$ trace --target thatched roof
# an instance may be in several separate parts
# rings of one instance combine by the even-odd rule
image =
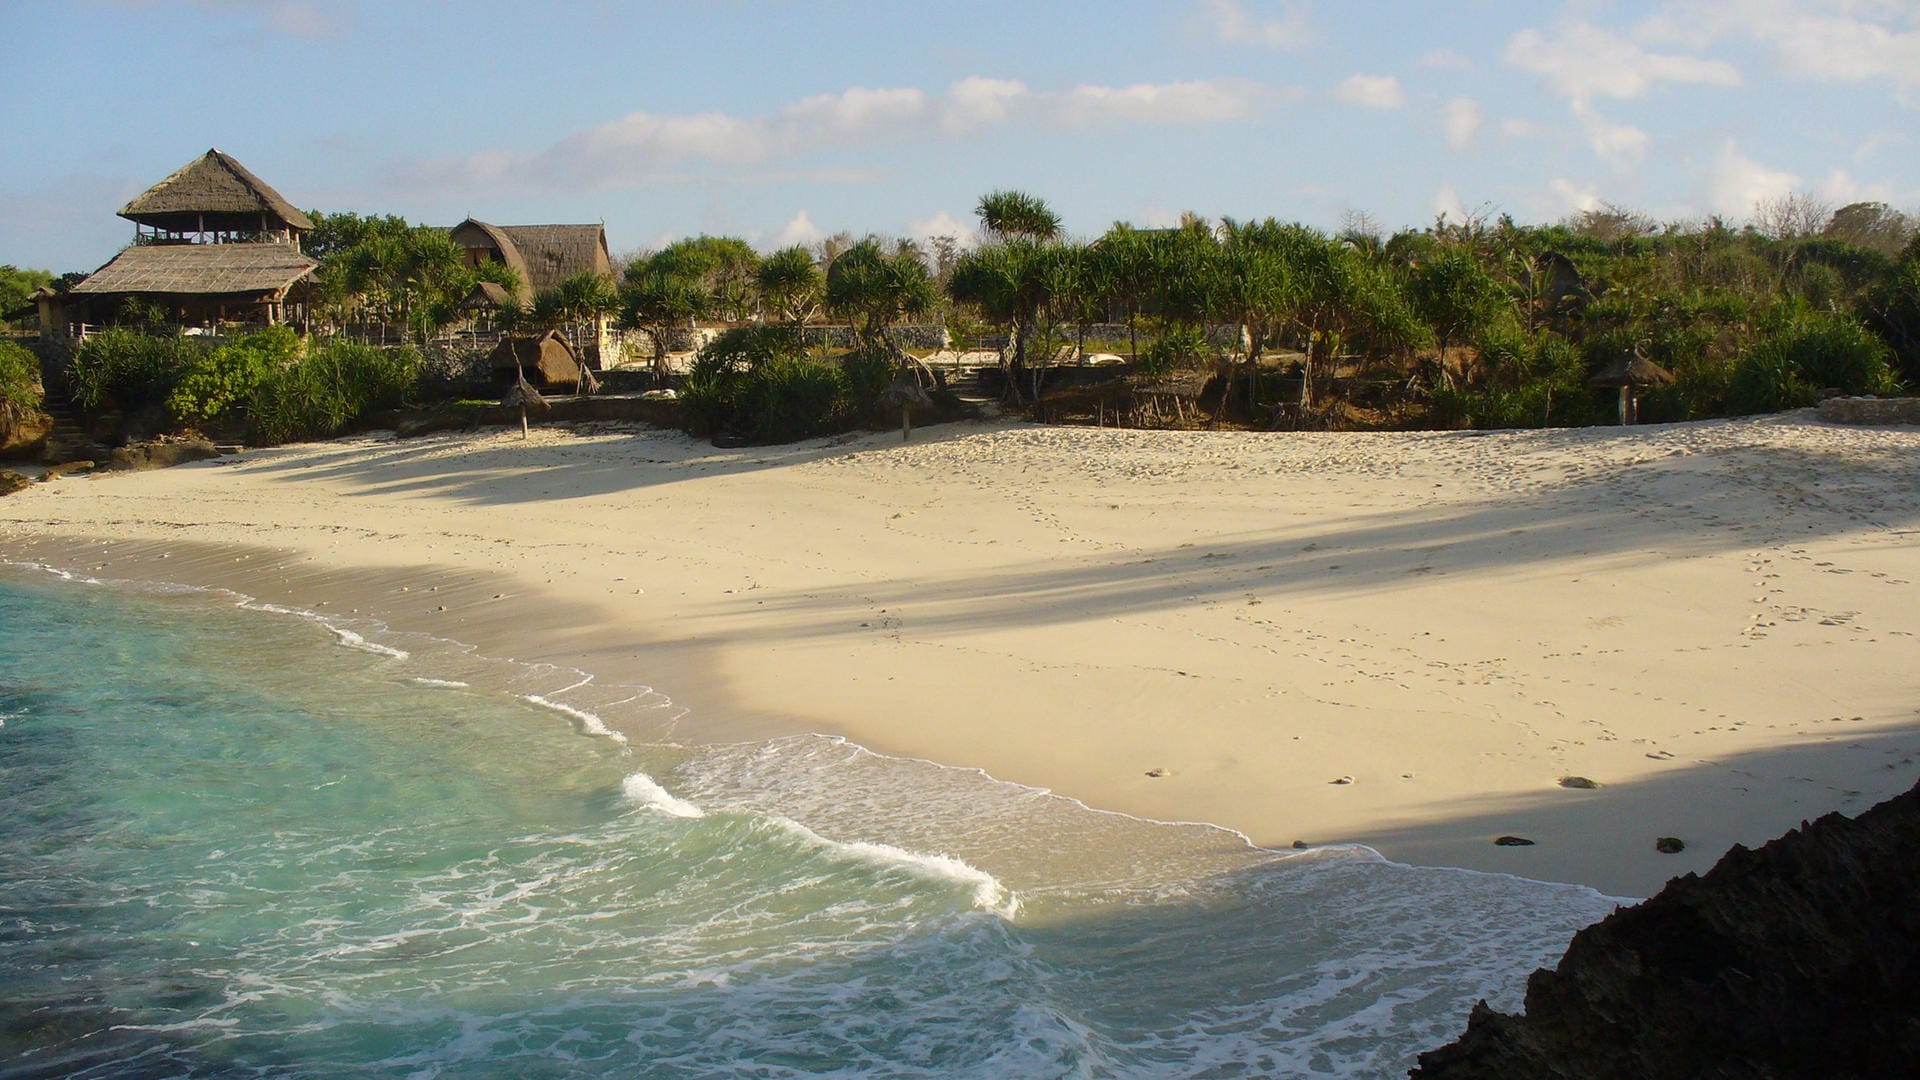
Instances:
[[[236,243],[232,244],[172,244],[129,247],[90,276],[70,288],[73,294],[138,294],[215,295],[279,293],[316,270],[318,262],[287,243]]]
[[[449,231],[462,246],[492,248],[503,262],[517,271],[526,287],[526,300],[559,284],[562,280],[585,271],[612,278],[612,265],[602,225],[541,225],[497,226],[470,218]]]
[[[494,282],[484,281],[478,283],[463,300],[460,307],[466,310],[479,310],[492,309],[513,304],[516,300],[507,288]]]
[[[214,148],[137,196],[118,212],[120,216],[146,224],[171,224],[188,215],[267,214],[298,230],[312,230],[313,222],[271,187],[232,158]]]
[[[1619,357],[1589,378],[1588,385],[1598,388],[1615,388],[1625,386],[1653,386],[1673,383],[1676,377],[1665,368],[1641,355],[1636,350]]]
[[[537,382],[548,386],[579,382],[581,367],[570,345],[557,331],[549,330],[537,336],[504,336],[488,357],[489,367],[497,372],[514,371],[516,381],[524,381],[529,375]]]

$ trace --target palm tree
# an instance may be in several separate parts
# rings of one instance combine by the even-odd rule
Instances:
[[[1061,234],[1061,219],[1041,198],[1014,190],[996,190],[983,196],[975,211],[988,235],[998,241],[1019,237],[1040,241],[1056,240]]]
[[[706,291],[694,280],[638,263],[629,269],[627,282],[620,292],[622,325],[645,332],[654,343],[654,373],[657,379],[665,380],[671,372],[669,357],[670,343],[675,332],[688,327],[708,310],[710,299]]]
[[[908,318],[921,316],[933,308],[938,298],[930,272],[918,253],[908,247],[887,255],[876,237],[868,237],[840,254],[829,267],[825,276],[825,297],[828,308],[844,318],[862,320],[855,330],[865,343],[883,345],[890,353],[899,353],[886,333],[889,327]]]
[[[764,306],[774,317],[793,326],[796,332],[818,311],[824,288],[824,277],[813,257],[803,246],[795,245],[767,255],[755,272],[754,283]]]

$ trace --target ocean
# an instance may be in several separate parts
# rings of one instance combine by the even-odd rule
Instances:
[[[194,589],[133,588],[0,565],[0,1077],[1394,1077],[1459,1032],[1475,1000],[1516,1008],[1527,976],[1616,903],[1586,888],[1390,863],[1363,849],[1268,852],[1210,825],[1142,822],[966,770],[872,754],[840,739],[810,736],[708,747],[691,743],[699,703],[675,703],[646,687],[604,687],[585,673],[474,655],[468,647]]]

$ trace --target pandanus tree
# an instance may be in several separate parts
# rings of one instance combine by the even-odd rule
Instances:
[[[1002,355],[1010,390],[1016,387],[1012,374],[1029,369],[1028,335],[1052,295],[1050,285],[1059,285],[1063,272],[1055,252],[1062,227],[1059,218],[1040,197],[1013,190],[996,190],[982,197],[975,211],[989,242],[958,258],[948,279],[948,293],[958,302],[974,306],[988,319],[1008,326],[1009,347]]]
[[[1284,227],[1272,218],[1256,223],[1243,223],[1224,218],[1218,231],[1219,249],[1212,263],[1216,279],[1212,289],[1217,312],[1246,329],[1246,396],[1249,409],[1257,406],[1258,357],[1266,343],[1273,339],[1300,303],[1301,281],[1285,258]]]
[[[795,245],[775,252],[765,258],[755,272],[754,284],[767,315],[794,328],[796,333],[819,311],[825,284],[824,277],[810,252],[801,246]]]
[[[626,281],[620,291],[621,325],[647,333],[654,346],[654,375],[663,380],[671,373],[670,350],[675,333],[690,327],[709,308],[709,296],[697,281],[639,261],[629,268]]]
[[[1470,253],[1449,245],[1413,265],[1408,280],[1408,295],[1415,312],[1432,329],[1440,354],[1440,371],[1443,379],[1452,380],[1446,357],[1446,350],[1512,314],[1512,306],[1498,284]]]
[[[925,401],[918,361],[892,341],[888,334],[889,327],[910,318],[922,316],[933,309],[939,297],[929,269],[916,248],[902,242],[889,254],[875,237],[867,237],[835,257],[825,276],[825,298],[828,309],[853,323],[863,350],[888,356],[896,365],[894,383],[885,394],[902,408],[903,436],[909,429],[907,407]]]
[[[938,299],[930,271],[915,249],[904,246],[889,254],[875,237],[867,237],[835,257],[825,276],[825,298],[827,307],[837,315],[850,320],[863,344],[883,346],[890,354],[899,352],[886,332],[893,325],[931,311]]]

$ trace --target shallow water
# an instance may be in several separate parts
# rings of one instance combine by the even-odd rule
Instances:
[[[1367,852],[1262,853],[1221,829],[1141,822],[962,770],[875,756],[840,740],[810,737],[706,748],[675,745],[678,709],[644,687],[600,687],[576,673],[481,658],[456,645],[270,611],[228,595],[110,588],[0,568],[0,962],[0,1077],[1394,1076],[1459,1029],[1474,999],[1516,1005],[1525,975],[1613,905],[1587,889],[1385,863]],[[623,742],[604,732],[609,710],[649,737]]]

